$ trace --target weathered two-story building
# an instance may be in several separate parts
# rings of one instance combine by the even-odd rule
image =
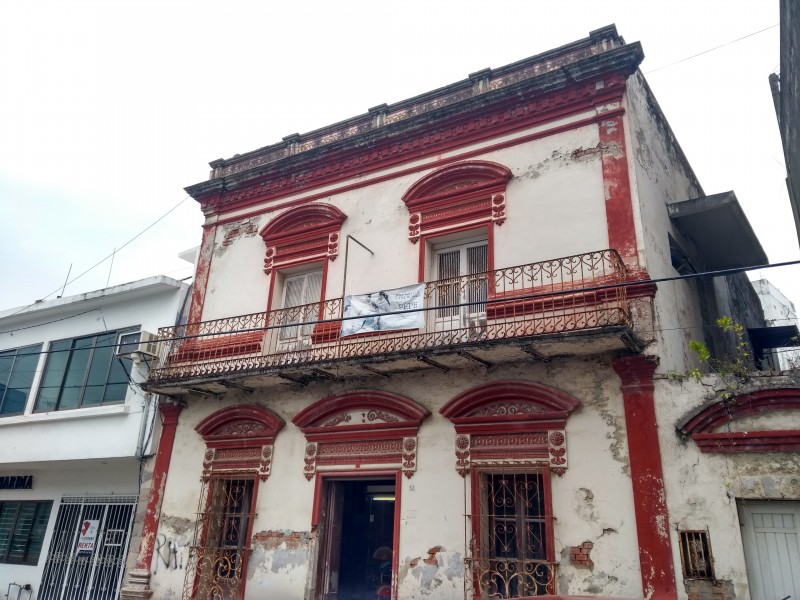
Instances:
[[[748,576],[736,509],[745,498],[770,496],[739,485],[738,498],[725,483],[739,466],[719,474],[716,454],[707,458],[693,438],[727,427],[732,413],[680,375],[695,365],[688,341],[704,339],[720,357],[737,344],[712,324],[725,314],[747,329],[764,327],[757,300],[744,274],[695,278],[704,271],[764,264],[767,260],[732,192],[705,195],[640,71],[642,47],[624,42],[611,25],[575,42],[501,68],[478,71],[462,81],[230,159],[214,161],[209,180],[187,188],[206,215],[188,324],[161,329],[161,365],[149,373],[148,390],[170,397],[171,420],[154,474],[165,481],[151,504],[161,510],[143,539],[161,539],[161,556],[144,545],[126,597],[333,599],[402,598],[514,598],[553,594],[664,598],[701,594],[747,594]],[[785,412],[798,397],[795,389],[783,403],[767,399],[758,406]],[[792,448],[779,448],[773,460],[788,469]],[[174,562],[163,562],[164,543],[176,553]],[[763,463],[740,464],[754,476]],[[690,421],[701,409],[717,417]],[[686,480],[702,470],[706,480]]]

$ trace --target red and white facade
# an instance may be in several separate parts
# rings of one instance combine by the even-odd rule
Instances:
[[[704,317],[696,288],[686,281],[657,286],[650,280],[674,275],[669,238],[682,239],[669,214],[668,203],[704,196],[637,68],[643,57],[639,44],[625,44],[611,26],[574,43],[409,100],[370,109],[368,114],[212,165],[210,180],[188,188],[206,215],[188,324],[162,330],[162,363],[151,372],[148,388],[180,403],[169,457],[161,457],[160,520],[146,526],[137,582],[140,596],[198,598],[514,598],[541,595],[685,598],[678,525],[672,515],[685,502],[669,461],[702,456],[701,447],[686,445],[675,431],[679,418],[704,401],[698,389],[686,395],[658,374],[689,368],[686,329],[700,328]],[[414,329],[377,329],[342,335],[346,296],[384,292],[421,283],[425,325]],[[718,548],[713,532],[717,578],[724,574],[739,595],[747,589],[741,536]],[[177,568],[157,569],[146,541],[161,536],[175,551]],[[690,422],[693,439],[717,422],[711,417]],[[707,517],[709,531],[726,517]]]

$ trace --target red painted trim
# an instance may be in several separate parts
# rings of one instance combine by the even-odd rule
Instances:
[[[299,241],[325,233],[338,230],[347,218],[346,214],[333,205],[319,204],[309,204],[283,213],[270,221],[258,234],[263,238],[267,246]]]
[[[551,479],[551,473],[549,468],[542,468],[539,472],[541,473],[544,491],[545,515],[545,529],[547,545],[546,560],[552,563],[555,562],[554,532],[552,498]],[[555,591],[554,586],[548,588],[548,592],[551,593]]]
[[[410,174],[422,172],[445,164],[461,161],[506,148],[555,135],[582,127],[598,123],[607,118],[624,114],[624,109],[620,108],[599,115],[595,115],[547,130],[496,143],[449,157],[436,156],[436,158],[426,163],[410,167],[368,179],[364,178],[356,182],[314,193],[295,200],[288,201],[283,203],[256,209],[249,212],[226,218],[222,217],[217,221],[218,225],[293,207],[305,204],[323,198],[330,197],[367,186],[402,177]],[[294,194],[298,190],[291,190],[271,198],[265,198],[250,202],[246,206],[258,204],[264,201],[276,200],[286,196]],[[225,213],[237,208],[226,208]]]
[[[480,498],[481,494],[480,483],[480,477],[481,471],[477,469],[472,469],[470,473],[470,493],[472,513],[473,516],[471,525],[472,533],[472,540],[468,541],[473,545],[472,552],[475,558],[483,559],[483,552],[481,530],[481,525],[482,517],[480,508],[481,506]],[[477,591],[481,590],[479,578],[477,573],[472,573],[473,589]]]
[[[237,446],[245,439],[260,440],[264,438],[274,438],[277,433],[284,425],[284,420],[271,411],[256,405],[240,404],[220,409],[203,419],[195,428],[207,443],[218,443],[226,441],[235,441]],[[242,433],[219,433],[224,426],[238,422],[256,424],[262,428]]]
[[[639,269],[639,264],[635,225],[624,130],[624,121],[622,115],[614,115],[606,114],[599,124],[599,136],[602,153],[601,157],[609,243],[610,248],[617,250],[628,269]]]
[[[510,169],[503,164],[482,160],[447,165],[428,174],[409,187],[402,199],[410,211],[415,210],[427,205],[443,203],[446,199],[472,193],[479,190],[484,195],[491,189],[503,189],[513,175]],[[463,182],[467,182],[464,187],[459,187]]]
[[[418,426],[430,414],[428,410],[409,399],[393,393],[377,390],[356,390],[329,396],[318,401],[304,409],[293,418],[292,422],[304,431],[348,430],[350,432],[363,429],[374,429],[363,424],[343,425],[332,427],[320,427],[322,422],[337,414],[360,409],[369,410],[381,409],[404,418],[400,422],[384,424],[394,427],[412,425]]]
[[[216,233],[217,225],[204,226],[200,250],[198,257],[194,275],[189,313],[187,320],[189,324],[202,322],[202,316],[204,303],[214,251],[214,242]]]
[[[267,304],[266,311],[268,315],[271,312],[273,303],[273,299],[275,292],[275,286],[277,271],[273,269],[269,275],[269,284],[267,292]],[[323,292],[324,294],[324,287]],[[324,278],[324,272],[323,275]]]
[[[499,420],[495,417],[473,416],[477,412],[490,405],[506,401],[522,401],[539,408],[540,412],[511,415],[504,415],[498,418],[506,421],[523,420],[540,421],[550,419],[555,415],[565,418],[580,404],[575,398],[557,389],[534,382],[509,380],[481,384],[457,395],[443,406],[439,412],[451,421],[485,423]]]
[[[714,433],[698,433],[691,436],[703,453],[775,452],[795,452],[800,450],[800,430],[772,430],[766,431],[730,432]]]
[[[393,539],[392,576],[391,596],[392,600],[397,600],[398,596],[398,583],[400,546],[400,527],[402,478],[402,473],[398,470],[395,475],[395,497],[394,516]]]
[[[148,571],[152,560],[160,515],[161,502],[166,484],[179,416],[183,408],[183,404],[175,403],[160,399],[158,406],[162,421],[162,429],[159,441],[145,514],[143,521],[141,539],[135,568]]]
[[[653,374],[657,364],[652,358],[640,355],[616,358],[611,365],[620,377],[624,405],[634,506],[638,540],[641,574],[644,596],[653,600],[673,600],[677,598],[670,533],[670,529],[654,400]]]
[[[720,452],[724,453],[751,452],[800,451],[800,430],[761,430],[741,432],[713,431],[744,416],[784,410],[800,410],[800,388],[781,388],[763,390],[737,396],[726,401],[719,401],[705,407],[688,418],[678,429],[681,434],[691,436],[701,450],[706,453]]]
[[[738,395],[727,401],[716,402],[703,408],[687,420],[678,430],[687,435],[698,433],[711,433],[714,429],[727,423],[741,416],[788,409],[800,409],[800,388],[780,388],[756,391],[751,393]]]
[[[261,352],[264,336],[263,332],[257,331],[208,339],[198,338],[186,340],[178,349],[175,355],[170,357],[170,360],[175,362],[213,360],[238,355]]]
[[[329,153],[317,153],[325,161],[315,168],[313,161],[308,160],[302,170],[289,170],[279,179],[262,178],[243,184],[235,190],[224,193],[220,199],[218,192],[212,192],[207,199],[202,196],[196,198],[207,212],[216,210],[220,213],[244,208],[252,204],[335,183],[354,176],[382,170],[426,156],[436,156],[455,149],[505,135],[577,113],[594,110],[595,106],[619,100],[623,94],[626,77],[621,75],[603,75],[605,87],[602,91],[596,89],[595,82],[585,82],[547,96],[522,100],[512,99],[490,108],[481,114],[457,115],[436,125],[434,130],[428,129],[408,136],[403,140],[388,139],[380,146],[357,147],[344,150],[333,156]],[[488,152],[484,147],[479,153]],[[270,172],[275,177],[275,168]]]

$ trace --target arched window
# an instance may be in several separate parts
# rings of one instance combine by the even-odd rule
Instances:
[[[254,405],[239,405],[220,409],[203,420],[195,428],[205,441],[202,483],[198,511],[198,519],[187,565],[184,593],[184,600],[209,600],[222,597],[234,599],[243,598],[259,481],[266,481],[271,471],[274,438],[284,424],[282,419],[267,409]]]
[[[678,427],[679,433],[693,439],[703,453],[715,453],[794,451],[800,450],[800,412],[791,421],[787,418],[781,419],[785,423],[792,423],[786,428],[774,429],[768,417],[784,411],[800,411],[800,388],[784,388],[763,390],[739,395],[725,401],[718,401],[702,407],[685,419]]]
[[[467,549],[467,563],[482,597],[525,597],[554,594],[556,576],[550,473],[563,474],[567,466],[566,419],[579,404],[574,398],[554,388],[526,381],[499,381],[476,386],[458,395],[439,410],[455,427],[456,469],[465,479],[467,497],[471,498],[471,510],[467,516],[467,527],[472,536]]]

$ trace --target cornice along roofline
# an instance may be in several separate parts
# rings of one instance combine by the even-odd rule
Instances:
[[[611,74],[621,74],[626,77],[635,72],[644,56],[639,43],[620,46],[621,38],[615,35],[601,40],[588,39],[497,69],[478,72],[472,78],[393,105],[376,107],[366,114],[307,134],[290,136],[283,142],[225,160],[213,161],[212,179],[186,188],[187,192],[205,206],[213,201],[212,196],[240,188],[261,178],[272,179],[288,172],[300,174],[313,170],[316,162],[330,161],[338,154],[361,148],[368,148],[380,141],[382,145],[408,137],[414,133],[437,126],[455,117],[468,115],[510,101],[537,97]]]

